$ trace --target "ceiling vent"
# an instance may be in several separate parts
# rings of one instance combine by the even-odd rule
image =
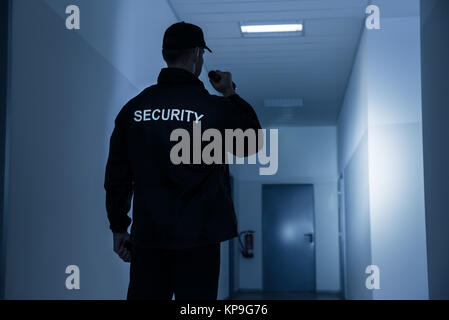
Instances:
[[[264,102],[264,106],[267,107],[287,107],[291,108],[296,107],[302,107],[304,106],[303,99],[301,98],[297,98],[293,99],[265,99]]]

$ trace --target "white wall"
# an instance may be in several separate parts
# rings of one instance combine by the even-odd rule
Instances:
[[[137,88],[141,90],[156,82],[161,67],[165,66],[161,53],[163,35],[167,27],[176,22],[176,18],[165,0],[134,0],[130,1],[122,0],[78,0],[74,1],[66,0],[42,0],[62,19],[66,19],[65,9],[68,5],[75,4],[79,6],[81,13],[81,29],[77,32],[86,43],[116,69]]]
[[[421,100],[420,38],[419,34],[420,24],[418,16],[414,17],[383,19],[383,31],[369,34],[369,51],[374,63],[369,64],[369,77],[368,82],[370,95],[368,108],[369,112],[369,166],[372,250],[372,262],[380,267],[382,274],[382,289],[374,292],[374,299],[428,299],[424,193]]]
[[[406,17],[394,17],[401,6],[416,7],[420,2],[396,0],[385,6],[383,1],[379,3],[383,16],[381,20],[381,30],[364,30],[339,122],[339,167],[345,176],[345,197],[357,200],[346,202],[347,228],[347,261],[353,268],[348,271],[348,298],[370,298],[371,293],[374,299],[427,299],[427,264],[425,236],[425,214],[424,201],[421,104],[420,39],[418,10],[411,10]],[[380,290],[367,293],[364,283],[364,269],[368,263],[379,266],[381,274]],[[360,196],[360,185],[364,186],[364,196]],[[354,248],[354,240],[364,247]],[[367,232],[360,233],[360,227]],[[366,238],[368,230],[370,242]],[[356,159],[356,165],[350,159]],[[353,166],[359,167],[354,172]]]
[[[421,2],[422,17],[421,24],[422,75],[423,115],[424,170],[425,182],[426,216],[428,265],[429,288],[429,295],[431,299],[449,299],[449,260],[448,256],[449,248],[449,214],[448,188],[449,174],[449,148],[447,148],[447,138],[449,134],[449,127],[446,122],[449,117],[449,83],[446,78],[449,73],[449,43],[447,39],[447,30],[449,30],[449,2],[445,0],[427,0]]]
[[[324,291],[340,291],[339,276],[338,225],[337,171],[336,127],[280,127],[279,132],[279,168],[277,174],[273,176],[259,176],[257,165],[234,165],[232,170],[236,179],[236,209],[238,213],[239,230],[255,229],[254,258],[247,259],[238,254],[239,272],[239,279],[238,288],[262,290],[263,263],[262,254],[262,184],[283,183],[313,184],[315,201],[316,269],[316,280],[317,290]]]
[[[338,160],[339,171],[344,177],[345,224],[346,278],[346,299],[372,299],[372,293],[365,288],[365,267],[371,264],[371,247],[369,205],[368,152],[368,141],[367,124],[368,120],[367,53],[367,42],[366,37],[362,35],[355,59],[339,118],[338,135]]]

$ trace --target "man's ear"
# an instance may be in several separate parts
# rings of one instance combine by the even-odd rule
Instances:
[[[195,47],[194,50],[194,62],[196,63],[198,62],[200,57],[199,58],[200,53],[200,49],[199,47]]]

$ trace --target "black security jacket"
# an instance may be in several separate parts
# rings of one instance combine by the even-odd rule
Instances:
[[[133,223],[131,229],[131,240],[135,246],[143,246],[165,248],[185,248],[220,242],[237,236],[237,223],[231,196],[228,164],[173,164],[170,158],[171,148],[181,140],[171,141],[170,136],[174,129],[181,128],[187,130],[193,142],[192,127],[194,120],[200,118],[202,132],[209,128],[215,128],[222,132],[226,129],[260,129],[259,121],[252,107],[235,93],[227,98],[209,94],[201,81],[188,71],[175,68],[163,68],[160,73],[157,84],[146,89],[124,106],[115,119],[115,127],[111,137],[104,185],[106,192],[106,207],[111,231],[116,232],[125,232],[131,222],[128,213],[133,203]]]

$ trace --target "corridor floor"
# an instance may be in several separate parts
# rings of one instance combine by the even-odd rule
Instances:
[[[294,292],[274,292],[252,291],[238,291],[231,296],[229,300],[341,300],[341,295],[338,293],[332,293]]]

